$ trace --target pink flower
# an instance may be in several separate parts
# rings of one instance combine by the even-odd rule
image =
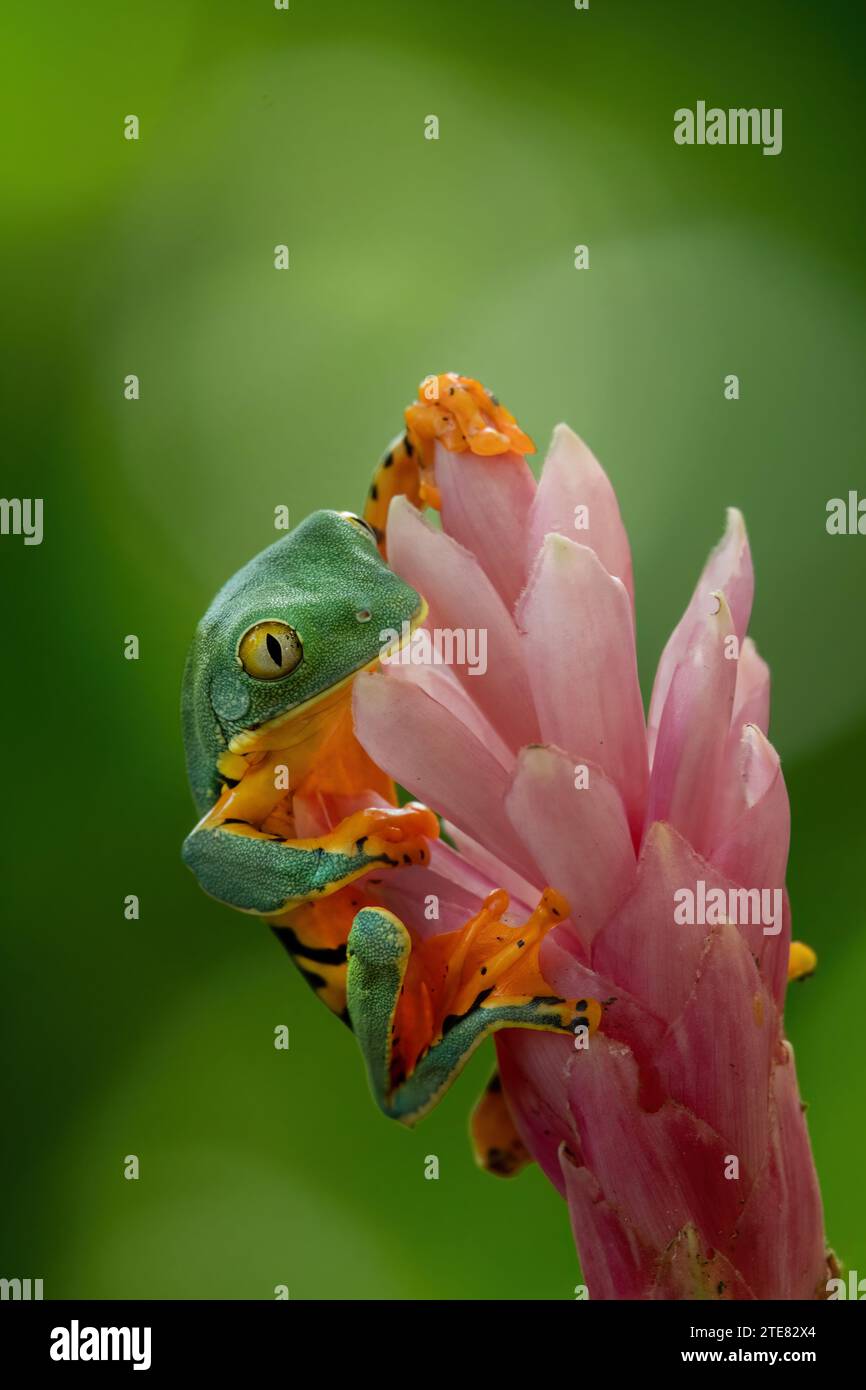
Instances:
[[[355,682],[355,730],[373,759],[443,818],[456,848],[436,843],[429,868],[408,868],[386,884],[387,904],[421,931],[455,931],[496,886],[508,889],[516,916],[527,916],[548,883],[567,896],[572,917],[544,940],[540,968],[557,995],[605,1000],[604,1021],[585,1049],[556,1034],[510,1031],[497,1035],[499,1064],[509,1106],[525,1144],[567,1201],[591,1298],[813,1298],[822,1296],[828,1274],[821,1205],[790,1045],[782,1029],[791,921],[784,891],[790,809],[778,756],[767,738],[770,675],[747,633],[754,578],[744,522],[735,509],[661,658],[645,722],[636,665],[630,549],[611,483],[587,447],[566,426],[558,426],[538,487],[522,457],[452,454],[437,443],[435,467],[443,530],[434,530],[404,497],[391,503],[387,536],[390,563],[429,602],[428,628],[486,635],[486,663],[390,665]],[[426,923],[422,904],[436,893],[440,919]]]

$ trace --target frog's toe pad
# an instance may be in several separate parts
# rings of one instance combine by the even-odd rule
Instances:
[[[379,907],[366,907],[357,912],[347,941],[347,956],[349,960],[355,959],[364,969],[377,970],[393,968],[405,961],[411,949],[411,940],[405,927],[393,913]]]
[[[476,1160],[485,1171],[499,1177],[509,1178],[517,1175],[533,1161],[531,1156],[519,1137],[515,1136],[514,1142],[505,1148],[492,1146],[481,1154],[476,1153]]]

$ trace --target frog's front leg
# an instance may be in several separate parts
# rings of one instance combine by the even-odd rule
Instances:
[[[381,907],[365,907],[356,915],[348,941],[347,1005],[352,1027],[363,1053],[375,1099],[386,1116],[412,1124],[436,1103],[483,1039],[500,1028],[515,1027],[569,1033],[584,1029],[588,1038],[601,1021],[601,1006],[594,1000],[567,1001],[552,995],[538,968],[537,953],[545,932],[568,914],[568,907],[561,895],[548,888],[527,922],[518,927],[506,927],[501,920],[509,899],[501,890],[490,895],[479,913],[458,932],[414,944],[407,927],[391,912]]]
[[[402,808],[373,808],[354,813],[332,831],[317,839],[290,840],[261,830],[245,822],[202,823],[185,839],[182,856],[208,894],[239,910],[262,915],[280,914],[295,905],[317,900],[340,889],[372,869],[394,868],[410,864],[426,864],[429,859],[429,840],[437,837],[440,829],[435,814],[413,802]]]

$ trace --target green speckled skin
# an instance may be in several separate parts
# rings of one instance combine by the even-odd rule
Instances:
[[[390,1045],[394,1012],[400,993],[411,948],[411,939],[404,925],[391,913],[383,909],[364,908],[356,915],[347,943],[348,972],[347,977],[347,1004],[352,1027],[365,1059],[372,1091],[380,1107],[387,1111],[386,1101],[390,1091]]]
[[[397,629],[416,614],[421,601],[417,593],[385,566],[374,541],[333,511],[317,511],[243,567],[217,594],[198,626],[187,661],[182,693],[182,719],[189,781],[199,813],[204,815],[220,793],[216,762],[233,736],[276,718],[333,688],[353,673],[374,661],[380,651],[380,632]],[[237,646],[244,632],[256,622],[270,619],[285,621],[301,636],[304,655],[301,664],[282,680],[259,681],[246,674],[237,658]],[[370,620],[359,623],[355,613],[369,611]]]
[[[479,1004],[454,1023],[417,1064],[411,1076],[394,1084],[391,1074],[391,1041],[393,1024],[411,946],[410,934],[396,916],[384,909],[365,907],[356,915],[348,941],[347,1003],[350,1022],[365,1059],[372,1093],[384,1115],[411,1125],[433,1107],[458,1075],[478,1045],[497,1029],[517,1027],[571,1033],[571,1023],[564,1025],[557,1016],[557,1002],[540,999],[488,1007]]]

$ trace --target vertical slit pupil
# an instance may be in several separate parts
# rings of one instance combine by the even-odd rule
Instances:
[[[266,635],[266,644],[269,655],[276,666],[281,667],[283,663],[283,652],[282,647],[279,641],[271,632]]]

